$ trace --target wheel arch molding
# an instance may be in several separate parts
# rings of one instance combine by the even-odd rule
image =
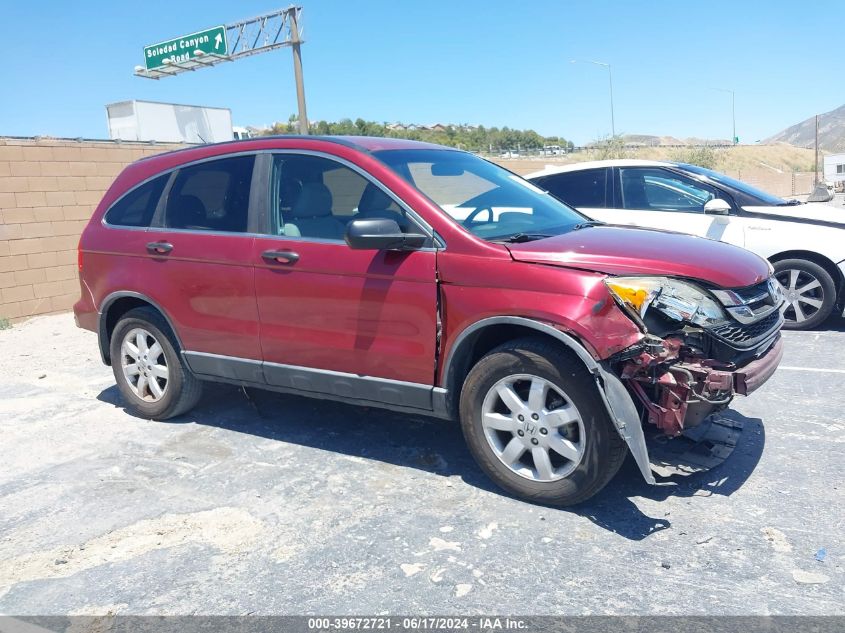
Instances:
[[[497,316],[483,319],[468,326],[457,335],[445,359],[441,376],[447,400],[444,406],[455,417],[464,380],[475,361],[492,348],[503,342],[528,335],[538,335],[552,338],[574,353],[594,378],[599,395],[611,418],[617,431],[628,446],[645,480],[654,485],[655,480],[650,467],[645,439],[635,404],[622,382],[604,364],[597,362],[577,338],[544,322],[524,317],[512,316]],[[478,340],[485,341],[481,348],[477,349]],[[482,338],[485,332],[489,335],[487,340]]]
[[[175,338],[180,350],[184,350],[180,336],[170,317],[160,304],[145,294],[133,291],[117,291],[108,295],[103,301],[98,313],[98,342],[101,359],[105,365],[111,365],[110,350],[110,340],[115,327],[121,315],[132,309],[145,306],[153,308],[163,317]]]

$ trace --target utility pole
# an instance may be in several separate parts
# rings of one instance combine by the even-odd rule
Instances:
[[[290,17],[290,23],[291,41],[298,106],[299,124],[299,130],[301,134],[306,135],[309,133],[309,129],[306,108],[301,57],[301,42],[296,12],[291,12]]]
[[[819,127],[819,115],[815,115],[815,153],[814,176],[814,185],[818,185],[819,181],[818,177],[819,157],[819,143],[818,139]]]

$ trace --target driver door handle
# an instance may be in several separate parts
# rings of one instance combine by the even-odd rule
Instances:
[[[167,254],[173,250],[173,246],[171,243],[164,241],[159,241],[157,242],[151,242],[146,245],[147,250],[152,253],[157,254]]]
[[[298,253],[292,251],[282,250],[269,250],[262,253],[262,258],[266,260],[278,263],[283,263],[292,264],[297,262],[300,257]]]

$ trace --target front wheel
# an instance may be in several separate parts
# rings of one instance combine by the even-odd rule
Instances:
[[[571,505],[584,501],[602,489],[618,471],[626,453],[625,444],[614,427],[600,398],[595,384],[581,363],[565,351],[545,341],[528,338],[507,343],[493,350],[473,367],[466,380],[461,395],[460,409],[462,430],[474,458],[491,479],[504,489],[527,500],[561,506]]]
[[[836,287],[833,279],[825,269],[813,262],[797,259],[786,259],[774,263],[775,277],[782,287],[786,302],[784,329],[800,330],[813,328],[822,324],[832,312],[836,302]]]

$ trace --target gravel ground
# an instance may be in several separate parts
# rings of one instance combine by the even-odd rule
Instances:
[[[839,319],[825,332],[787,333],[784,366],[759,393],[736,401],[730,416],[745,423],[740,444],[728,461],[712,471],[659,488],[644,485],[630,459],[604,493],[575,510],[552,510],[510,499],[493,488],[470,459],[456,425],[435,420],[226,386],[213,386],[193,413],[165,424],[135,418],[124,412],[110,369],[100,364],[94,335],[75,328],[70,314],[35,319],[0,333],[0,614],[232,614],[373,613],[658,614],[845,614],[845,537],[843,503],[845,328]]]

